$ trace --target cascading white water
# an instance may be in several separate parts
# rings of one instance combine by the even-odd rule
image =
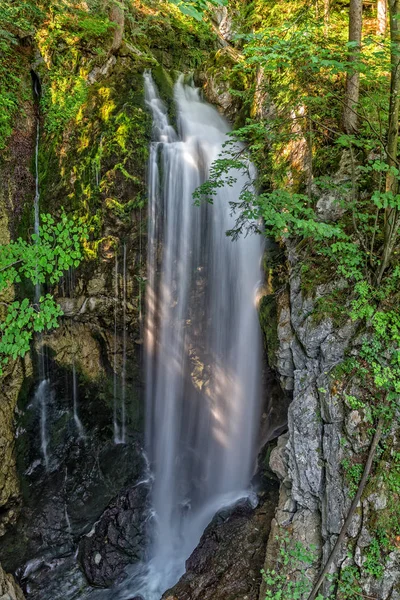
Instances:
[[[235,222],[230,203],[237,200],[246,178],[238,172],[235,186],[221,188],[211,205],[193,206],[192,192],[206,179],[211,165],[221,152],[229,127],[215,109],[200,99],[199,91],[179,80],[175,86],[178,134],[169,123],[166,108],[160,99],[150,74],[145,74],[146,103],[153,115],[153,142],[150,149],[149,180],[148,270],[145,345],[146,349],[147,421],[147,447],[154,474],[153,501],[157,521],[151,551],[151,583],[137,590],[148,600],[159,599],[163,591],[176,582],[184,570],[184,562],[196,545],[205,526],[219,508],[244,495],[250,480],[254,463],[260,407],[261,343],[255,296],[261,277],[262,241],[258,236],[242,237],[234,242],[225,235]]]
[[[261,282],[262,239],[257,236],[242,237],[234,242],[224,234],[236,223],[230,204],[238,199],[240,192],[249,179],[238,172],[236,185],[219,189],[213,205],[194,206],[192,192],[207,178],[211,164],[221,153],[229,126],[213,107],[201,101],[199,91],[179,80],[175,87],[178,134],[169,123],[166,108],[160,98],[150,74],[145,74],[146,102],[153,116],[153,142],[150,147],[149,170],[148,245],[148,273],[146,291],[146,324],[145,328],[147,416],[146,438],[152,478],[151,546],[146,563],[136,564],[125,581],[110,591],[89,593],[89,599],[128,600],[138,597],[148,600],[160,600],[163,592],[174,584],[184,572],[186,560],[197,544],[203,531],[216,512],[244,497],[254,498],[249,485],[255,461],[260,412],[261,336],[255,302],[257,289]]]

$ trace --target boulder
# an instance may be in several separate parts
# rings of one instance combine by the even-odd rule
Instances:
[[[266,544],[277,499],[277,490],[273,487],[265,494],[258,507],[254,508],[248,500],[241,501],[234,506],[217,514],[205,531],[197,547],[186,562],[186,572],[175,586],[163,595],[162,600],[238,600],[238,598],[249,600],[257,600],[261,581],[261,569],[264,557]]]
[[[149,487],[144,483],[139,483],[138,485],[123,492],[109,505],[88,535],[81,539],[79,550],[79,559],[83,570],[88,580],[92,585],[100,587],[107,587],[119,580],[128,564],[133,564],[144,559],[144,554],[147,543],[147,515],[149,495]]]

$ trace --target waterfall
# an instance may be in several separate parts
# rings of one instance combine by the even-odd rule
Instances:
[[[42,334],[38,334],[38,339],[40,348],[38,352],[39,380],[34,399],[35,403],[40,408],[40,423],[41,451],[46,471],[49,467],[48,444],[47,419],[47,404],[48,398],[51,392],[50,383],[46,371],[46,357],[42,342],[43,337]],[[40,231],[40,198],[39,175],[39,151],[40,129],[40,122],[38,117],[37,119],[35,153],[35,186],[34,209],[34,232],[36,236],[36,243],[38,243]],[[39,304],[42,292],[40,283],[36,283],[35,286],[34,300],[36,304]],[[37,88],[35,86],[35,94],[38,96]]]
[[[150,74],[145,74],[146,102],[153,116],[153,142],[150,149],[149,174],[148,276],[146,294],[146,329],[145,333],[147,413],[146,437],[149,456],[154,474],[153,499],[156,521],[151,551],[151,574],[147,587],[137,590],[148,600],[159,599],[163,591],[176,582],[184,570],[184,563],[198,542],[204,528],[218,509],[246,494],[254,466],[260,411],[261,337],[255,302],[256,291],[261,279],[262,240],[252,234],[234,242],[225,234],[236,222],[229,202],[236,201],[247,178],[239,172],[234,186],[221,188],[211,205],[193,206],[192,192],[206,179],[211,165],[221,152],[230,127],[214,108],[202,101],[198,90],[178,80],[174,91],[177,114],[177,131],[170,125],[166,108],[160,98]]]

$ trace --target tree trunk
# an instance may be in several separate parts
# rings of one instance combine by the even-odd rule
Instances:
[[[387,0],[377,0],[377,35],[385,36],[387,27]]]
[[[110,21],[115,23],[114,35],[111,49],[110,50],[110,54],[116,53],[120,48],[122,43],[124,31],[125,21],[125,15],[123,10],[117,4],[113,4],[110,11]]]
[[[389,113],[389,122],[387,148],[387,160],[390,167],[399,168],[399,162],[397,158],[398,150],[399,118],[400,90],[400,26],[399,22],[400,14],[400,0],[389,0],[390,33],[391,41],[391,79]],[[390,262],[397,238],[400,224],[399,217],[399,210],[394,207],[388,207],[385,212],[384,246],[381,263],[377,277],[377,283],[380,283],[383,275]],[[391,191],[395,196],[399,191],[399,187],[398,176],[389,171],[386,177],[386,191]]]
[[[328,33],[329,26],[330,12],[330,0],[324,0],[324,31],[325,37]]]
[[[390,93],[389,116],[389,123],[387,149],[388,161],[389,166],[398,167],[397,153],[398,149],[399,106],[400,80],[400,27],[399,23],[400,11],[400,0],[389,0],[390,31],[391,43],[391,82]],[[388,173],[386,181],[386,189],[397,193],[398,189],[398,180],[393,174]]]
[[[343,119],[345,132],[351,134],[357,132],[357,108],[359,97],[360,76],[355,64],[358,61],[361,47],[362,25],[362,0],[350,0],[349,29],[349,42],[354,43],[349,50],[349,58],[350,64],[347,76],[345,103]]]

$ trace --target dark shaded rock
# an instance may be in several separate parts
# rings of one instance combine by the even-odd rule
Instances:
[[[29,503],[22,509],[18,524],[18,537],[12,529],[2,538],[0,553],[10,572],[24,565],[19,571],[19,578],[23,587],[32,588],[32,580],[43,584],[45,590],[49,584],[44,574],[49,570],[54,571],[54,565],[57,561],[66,559],[75,555],[77,543],[81,536],[87,534],[120,489],[141,478],[145,468],[139,444],[134,442],[124,445],[115,445],[111,442],[98,449],[93,441],[87,438],[86,443],[70,448],[70,456],[62,468],[44,477],[36,479],[31,478],[31,483]],[[42,598],[43,589],[38,587],[38,595],[32,592],[30,598]],[[29,564],[35,564],[34,572]],[[47,569],[49,564],[53,565],[51,569]],[[43,577],[38,573],[43,570]]]
[[[117,499],[107,508],[91,532],[81,540],[79,547],[79,559],[83,570],[89,582],[93,585],[101,587],[108,587],[120,578],[128,564],[133,564],[143,559],[146,546],[147,530],[147,524],[146,513],[148,508],[149,488],[145,483],[141,483],[119,495]]]
[[[21,392],[18,407],[16,454],[23,499],[23,505],[15,528],[10,528],[0,542],[0,558],[6,570],[17,574],[18,581],[31,600],[38,600],[73,597],[74,591],[82,589],[86,582],[77,562],[77,551],[80,539],[89,533],[104,512],[123,490],[129,489],[142,479],[146,469],[136,417],[138,413],[136,394],[129,394],[126,444],[115,444],[113,440],[113,399],[109,384],[102,374],[102,357],[92,351],[90,344],[81,356],[93,356],[100,375],[89,380],[87,373],[95,370],[91,362],[78,364],[84,372],[77,371],[75,384],[81,430],[77,426],[74,416],[72,392],[74,385],[74,376],[70,369],[58,365],[52,358],[50,349],[46,355],[52,379],[46,399],[49,465],[46,471],[41,450],[40,407],[35,396],[37,384],[33,378],[26,380],[25,395]],[[62,579],[65,583],[58,596],[57,587]],[[103,371],[108,373],[106,360]]]
[[[260,571],[264,560],[266,545],[277,500],[277,488],[271,483],[271,488],[261,499],[259,506],[254,509],[249,501],[241,501],[233,507],[219,512],[206,529],[197,547],[186,562],[186,572],[175,586],[163,595],[163,600],[236,600],[241,599],[258,600],[261,577]]]

